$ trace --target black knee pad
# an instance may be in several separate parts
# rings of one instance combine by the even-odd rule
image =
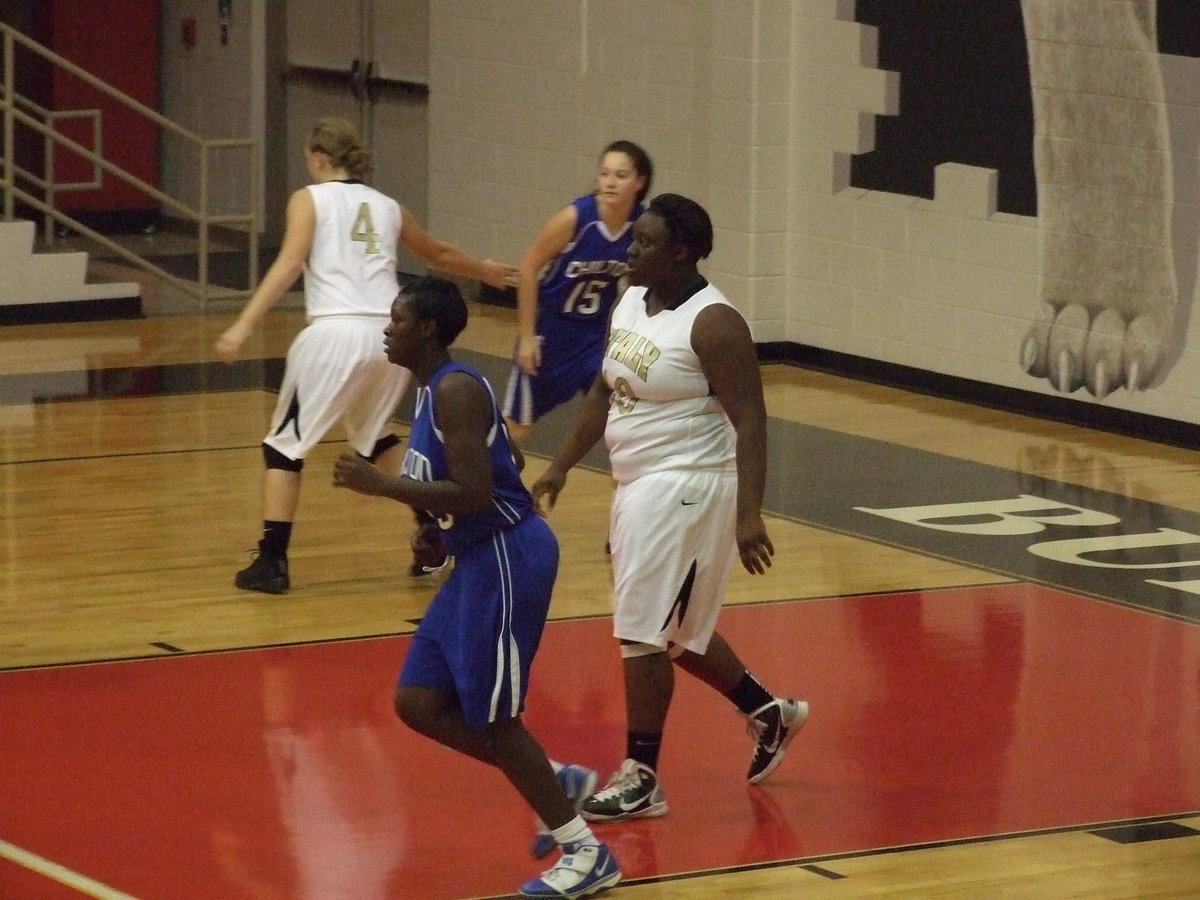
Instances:
[[[304,459],[290,459],[268,444],[264,443],[262,447],[264,461],[266,469],[277,469],[299,473],[304,467]]]
[[[383,454],[400,443],[400,438],[393,434],[388,434],[378,440],[374,446],[370,454],[366,457],[373,465],[378,459]]]

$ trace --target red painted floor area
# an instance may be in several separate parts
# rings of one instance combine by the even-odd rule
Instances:
[[[1200,810],[1200,631],[1197,627],[1027,584],[727,609],[721,630],[770,688],[809,699],[813,714],[781,770],[760,789],[744,784],[751,746],[730,704],[680,673],[660,773],[671,812],[665,819],[600,827],[630,878]],[[0,839],[138,898],[447,898],[506,894],[544,867],[527,857],[531,815],[501,776],[408,732],[390,713],[390,692],[407,640],[380,639],[0,673]],[[550,624],[538,662],[527,721],[553,756],[610,771],[623,756],[624,722],[618,663],[606,620]],[[73,895],[50,882],[0,861],[0,897],[12,900]]]

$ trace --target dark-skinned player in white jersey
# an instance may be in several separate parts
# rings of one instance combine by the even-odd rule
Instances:
[[[714,235],[709,215],[697,202],[672,193],[656,197],[636,223],[629,253],[629,288],[614,309],[602,368],[548,468],[531,489],[537,501],[553,506],[571,469],[602,436],[606,441],[616,487],[611,514],[610,535],[614,590],[614,630],[623,660],[627,721],[627,756],[605,787],[583,802],[583,817],[597,823],[663,816],[668,808],[658,776],[658,759],[677,666],[729,698],[744,716],[755,747],[746,778],[756,784],[774,771],[808,716],[808,703],[773,696],[749,671],[715,627],[735,555],[750,574],[764,574],[774,552],[761,513],[766,473],[766,416],[760,372],[748,325],[736,308],[698,272],[697,263],[711,253]]]

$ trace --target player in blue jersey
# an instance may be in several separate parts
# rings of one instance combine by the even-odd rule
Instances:
[[[537,419],[590,387],[601,364],[609,314],[618,296],[618,282],[627,269],[626,255],[632,239],[632,224],[642,212],[642,202],[651,185],[653,165],[646,151],[634,142],[619,140],[608,145],[601,154],[594,192],[573,201],[547,220],[520,260],[518,287],[518,331],[514,362],[502,409],[512,436],[518,443],[525,444]]]
[[[545,625],[558,563],[558,541],[536,508],[520,477],[520,452],[510,445],[500,411],[487,381],[477,371],[453,361],[447,349],[467,324],[467,306],[457,286],[440,278],[419,278],[404,287],[393,304],[383,340],[388,361],[411,371],[419,386],[412,429],[400,476],[392,476],[356,453],[343,453],[334,464],[333,485],[390,498],[426,511],[438,519],[445,548],[455,558],[453,571],[434,597],[414,636],[399,677],[395,698],[396,712],[406,725],[444,745],[500,769],[544,823],[564,853],[553,867],[520,887],[525,897],[579,897],[603,891],[620,881],[621,871],[605,844],[599,843],[577,810],[585,795],[568,796],[571,774],[581,767],[554,765],[521,721],[531,664]]]

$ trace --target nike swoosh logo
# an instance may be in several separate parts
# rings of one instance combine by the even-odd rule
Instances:
[[[684,500],[686,501],[681,501],[682,506],[688,506],[695,505],[699,502],[697,501],[688,501]]]
[[[636,809],[641,806],[646,798],[641,798],[629,803],[623,800],[618,800],[618,805],[622,811],[628,812]]]

